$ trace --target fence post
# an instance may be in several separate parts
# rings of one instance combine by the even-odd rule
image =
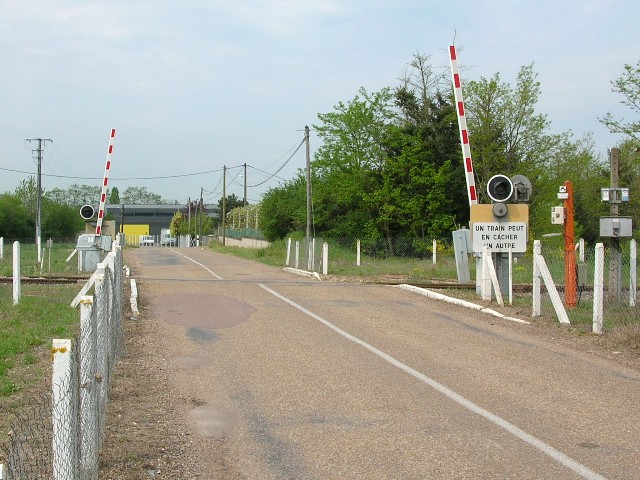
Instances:
[[[630,240],[630,306],[635,308],[637,297],[637,243],[635,239]]]
[[[4,238],[2,237],[0,237],[0,260],[3,260],[4,256]],[[2,478],[1,476],[0,479]]]
[[[80,456],[80,465],[82,478],[91,479],[98,479],[98,453],[99,433],[97,420],[98,416],[98,408],[96,378],[96,351],[97,347],[96,330],[93,313],[93,296],[83,296],[80,303],[80,431],[82,436]]]
[[[297,240],[295,244],[295,268],[297,269],[299,268],[299,264],[300,246],[300,242]]]
[[[356,266],[359,267],[361,266],[361,242],[359,238],[357,241],[357,251]]]
[[[603,243],[597,243],[595,249],[595,263],[594,282],[593,305],[593,323],[592,332],[598,334],[602,333],[603,317],[604,283],[604,247]]]
[[[541,284],[540,271],[536,259],[538,255],[541,255],[541,244],[540,240],[534,240],[533,263],[533,289],[532,296],[533,300],[532,311],[532,316],[541,316]]]
[[[96,378],[99,379],[97,387],[98,397],[99,419],[99,429],[102,430],[102,424],[107,398],[107,388],[109,379],[108,362],[109,341],[108,337],[109,333],[108,322],[108,309],[104,299],[106,294],[105,275],[104,265],[100,262],[96,271],[94,294],[96,302],[96,333],[97,337],[96,360]]]
[[[307,270],[310,271],[315,271],[316,266],[315,261],[315,242],[316,240],[314,236],[310,241],[308,245]]]
[[[286,261],[285,265],[288,266],[290,265],[290,260],[291,246],[292,240],[290,236],[287,241],[286,250]]]
[[[504,307],[504,302],[502,297],[502,293],[500,287],[494,265],[492,255],[489,251],[488,247],[483,247],[482,260],[483,264],[482,297],[483,300],[491,300],[492,296],[492,287],[499,305]]]
[[[327,242],[323,242],[323,247],[322,260],[323,258],[322,271],[323,275],[327,275],[328,271],[328,260],[329,246]]]
[[[513,254],[511,246],[509,246],[508,253],[508,285],[509,305],[513,305]]]
[[[491,300],[491,280],[489,270],[489,262],[491,261],[491,257],[487,247],[484,247],[482,252],[481,285],[481,296],[482,300]]]
[[[20,274],[21,269],[20,260],[20,244],[16,240],[13,244],[13,305],[17,305],[21,297],[21,279]]]
[[[584,239],[580,237],[578,246],[579,252],[579,261],[583,263],[585,262],[585,252]]]
[[[77,428],[75,420],[73,400],[72,353],[71,339],[54,339],[52,346],[53,361],[52,384],[52,410],[53,432],[52,446],[53,458],[53,480],[74,480],[78,477],[75,468],[77,461],[75,443],[77,439]]]
[[[432,241],[432,259],[433,265],[436,265],[437,259],[437,242],[434,238]]]

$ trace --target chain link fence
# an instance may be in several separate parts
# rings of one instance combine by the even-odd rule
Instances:
[[[305,238],[298,240],[287,239],[287,258],[285,262],[285,266],[318,272],[322,272],[323,258],[323,245],[327,242],[328,250],[328,273],[339,274],[346,274],[355,267],[360,267],[364,270],[375,269],[384,274],[410,274],[422,266],[435,264],[437,260],[442,268],[447,267],[455,279],[455,258],[452,239],[421,239],[401,237],[386,239],[364,240],[348,238],[337,238],[325,239],[321,237],[316,237],[308,240]]]
[[[98,454],[103,437],[109,382],[118,357],[122,351],[124,343],[123,317],[124,313],[124,289],[122,249],[117,243],[73,301],[72,306],[80,305],[80,337],[73,339],[58,339],[53,341],[52,352],[51,393],[36,400],[16,415],[12,422],[8,449],[6,471],[1,480],[24,480],[53,479],[94,480],[98,478]]]
[[[400,238],[361,240],[350,238],[326,239],[318,237],[310,239],[287,239],[285,266],[325,274],[323,254],[327,255],[327,273],[331,275],[394,277],[399,281],[422,283],[441,281],[455,282],[457,278],[457,269],[454,244],[451,238],[426,239]],[[627,239],[616,242],[604,242],[603,286],[604,294],[603,316],[605,330],[609,327],[623,323],[640,323],[640,313],[637,300],[637,255],[632,253],[631,240]],[[542,240],[542,254],[572,323],[585,323],[591,320],[594,308],[594,286],[596,267],[595,245],[589,245],[579,242],[575,249],[576,266],[575,275],[577,279],[576,305],[567,305],[565,298],[565,254],[562,239],[551,238]],[[533,279],[533,251],[513,256],[512,270],[513,296],[530,302]],[[553,311],[552,303],[548,291],[543,286],[541,298],[543,309]],[[475,280],[477,264],[475,257],[469,254],[468,261],[471,278]],[[327,250],[323,252],[323,246],[326,242]]]
[[[570,321],[585,321],[598,305],[594,305],[594,294],[598,293],[597,288],[601,288],[603,320],[605,330],[615,324],[616,325],[640,322],[640,310],[637,299],[637,281],[638,259],[633,250],[632,241],[628,240],[618,242],[602,242],[603,257],[600,264],[601,278],[597,278],[597,263],[596,246],[584,246],[579,244],[575,251],[577,287],[574,305],[566,303],[567,293],[565,289],[565,255],[563,249],[542,247],[542,253],[554,282],[558,287]],[[542,295],[542,300],[548,299],[548,291]]]

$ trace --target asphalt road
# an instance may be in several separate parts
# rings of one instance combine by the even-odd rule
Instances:
[[[154,316],[163,332],[166,365],[172,379],[194,404],[188,416],[195,434],[214,447],[223,442],[238,478],[261,479],[640,479],[640,373],[528,335],[527,327],[389,286],[321,282],[297,277],[274,268],[201,249],[140,248],[125,253],[133,263],[146,314]]]

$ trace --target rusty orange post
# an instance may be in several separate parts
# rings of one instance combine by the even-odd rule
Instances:
[[[576,307],[577,303],[577,269],[575,249],[574,218],[573,187],[571,181],[565,181],[564,184],[567,193],[567,197],[564,201],[565,215],[564,229],[565,269],[565,302],[567,307],[572,308]]]

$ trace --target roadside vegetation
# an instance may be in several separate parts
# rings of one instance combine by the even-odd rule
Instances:
[[[78,323],[78,311],[70,307],[70,303],[81,288],[81,284],[54,285],[23,282],[21,286],[22,294],[19,305],[13,305],[12,283],[4,283],[0,285],[0,396],[9,395],[28,385],[21,383],[22,379],[11,375],[11,370],[15,367],[27,365],[37,365],[43,360],[41,347],[49,344],[52,338],[73,335]],[[52,249],[45,249],[44,261],[41,265],[37,261],[37,252],[34,244],[21,245],[21,272],[23,276],[45,276],[49,274],[77,275],[77,260],[73,259],[67,264],[66,259],[76,246],[68,244],[54,244]],[[12,276],[13,252],[12,245],[6,246],[0,265],[0,276]],[[44,355],[45,365],[50,356]]]

